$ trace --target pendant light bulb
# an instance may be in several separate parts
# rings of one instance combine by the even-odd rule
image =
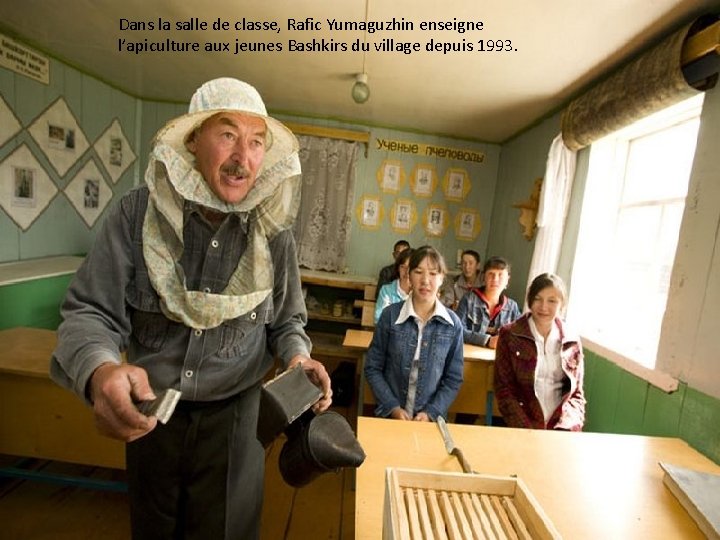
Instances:
[[[356,103],[361,104],[365,103],[369,99],[370,95],[370,90],[368,84],[367,85],[368,78],[367,74],[363,72],[356,75],[356,80],[352,88],[351,93],[353,99]]]

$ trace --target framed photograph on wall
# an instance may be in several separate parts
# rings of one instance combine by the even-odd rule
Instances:
[[[408,233],[413,229],[417,221],[417,213],[415,205],[415,202],[409,199],[399,199],[395,201],[391,210],[390,221],[392,229],[396,232],[401,233]]]
[[[455,215],[454,225],[456,237],[461,240],[474,241],[481,231],[481,222],[479,213],[476,210],[468,208],[463,208]]]
[[[373,230],[379,229],[382,223],[384,210],[379,197],[364,195],[361,199],[356,208],[356,215],[359,223],[362,228]]]
[[[405,179],[405,173],[401,162],[396,160],[384,160],[378,170],[376,175],[380,189],[385,193],[398,193],[404,185]]]
[[[448,223],[448,214],[447,210],[444,206],[436,204],[431,204],[426,208],[423,219],[423,223],[426,234],[430,236],[439,237],[445,235]]]
[[[99,204],[100,180],[98,179],[85,179],[84,187],[84,191],[83,204],[84,208],[98,208]]]
[[[427,164],[417,164],[413,170],[410,181],[411,190],[416,197],[428,198],[432,196],[437,184],[437,174],[433,165]]]
[[[28,230],[35,221],[44,211],[57,194],[57,188],[44,169],[32,153],[28,146],[23,143],[17,148],[0,163],[0,206],[22,231]]]
[[[120,178],[134,161],[136,157],[129,142],[125,136],[120,122],[116,117],[104,132],[97,140],[94,145],[95,150],[110,177],[113,184],[116,184]]]
[[[73,151],[75,148],[75,130],[71,128],[50,124],[48,124],[48,148],[52,148],[65,151]]]
[[[28,207],[32,208],[36,206],[36,192],[37,188],[35,182],[35,170],[31,168],[21,167],[12,167],[13,175],[13,183],[14,187],[13,191],[12,206]]]
[[[443,191],[446,199],[450,201],[462,202],[470,191],[470,182],[468,173],[465,169],[457,168],[451,168],[447,170],[443,179]]]
[[[64,99],[60,97],[36,118],[28,127],[28,131],[38,145],[45,154],[59,176],[64,176],[85,152],[89,148],[89,144],[76,118]]]
[[[95,161],[91,159],[87,161],[81,170],[73,177],[64,190],[65,195],[88,227],[93,227],[113,197],[113,191],[109,186]]]
[[[110,165],[117,166],[122,166],[122,144],[123,142],[121,138],[117,137],[110,137],[110,146],[109,161]]]
[[[65,128],[57,125],[52,124],[48,124],[48,132],[47,143],[49,148],[64,149],[65,145]]]

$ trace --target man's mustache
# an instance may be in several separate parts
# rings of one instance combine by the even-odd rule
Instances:
[[[234,164],[229,164],[231,165],[226,165],[221,168],[222,173],[230,176],[249,177],[250,173],[248,169],[240,165]]]

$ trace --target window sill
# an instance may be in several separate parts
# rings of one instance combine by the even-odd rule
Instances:
[[[582,337],[583,347],[604,358],[626,371],[644,380],[650,384],[667,393],[671,393],[677,390],[679,385],[679,381],[667,374],[656,370],[645,367],[630,359],[601,345],[598,344],[588,338]]]

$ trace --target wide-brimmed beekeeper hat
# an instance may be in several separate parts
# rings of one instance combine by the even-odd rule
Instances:
[[[232,78],[225,77],[208,81],[198,88],[192,97],[187,114],[171,120],[155,134],[155,141],[167,144],[179,154],[189,160],[193,159],[185,144],[191,134],[206,120],[216,114],[224,112],[235,113],[242,113],[258,117],[264,120],[267,128],[267,145],[264,159],[258,176],[262,176],[262,172],[271,168],[279,161],[298,150],[298,141],[290,130],[278,120],[269,116],[262,98],[256,89],[248,83]]]
[[[273,261],[268,242],[278,234],[292,227],[299,207],[301,172],[297,139],[282,123],[268,116],[260,94],[251,85],[232,78],[219,78],[203,84],[192,97],[188,113],[170,121],[156,133],[144,178],[149,191],[148,205],[143,226],[143,254],[152,286],[161,298],[161,307],[166,317],[196,329],[209,329],[248,313],[268,297],[273,288]],[[263,119],[267,129],[267,142],[263,159],[254,185],[241,201],[231,204],[216,195],[195,165],[195,157],[186,147],[187,138],[210,117],[222,112],[247,114]],[[186,201],[223,213],[245,213],[248,217],[248,245],[223,290],[211,292],[188,290],[186,277],[180,261],[184,250],[184,214]]]

